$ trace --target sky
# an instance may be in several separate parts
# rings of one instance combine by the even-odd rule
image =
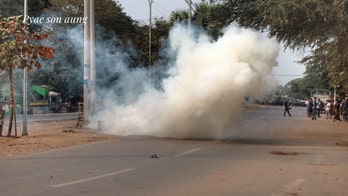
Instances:
[[[280,46],[278,61],[278,66],[273,69],[273,73],[281,85],[286,85],[290,81],[297,78],[301,78],[305,70],[305,66],[295,62],[301,60],[301,55],[294,53],[289,50],[284,51],[284,47]],[[132,19],[148,23],[150,16],[150,5],[149,0],[115,0],[122,5],[124,12],[132,18]],[[153,0],[151,4],[152,15],[151,16],[152,18],[159,17],[163,17],[167,19],[172,11],[184,9],[188,9],[188,6],[185,0]],[[201,0],[192,0],[192,3],[197,3],[201,2]]]

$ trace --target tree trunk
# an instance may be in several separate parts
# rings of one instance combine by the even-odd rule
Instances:
[[[9,73],[10,87],[10,116],[8,132],[7,136],[9,137],[11,136],[12,128],[13,121],[15,117],[15,103],[14,92],[13,75],[13,71],[11,67],[9,70],[9,71],[8,75]],[[16,128],[14,129],[18,130]],[[16,123],[15,126],[16,127]]]
[[[5,110],[2,110],[2,108],[0,108],[0,138],[2,135],[3,128],[5,115]]]

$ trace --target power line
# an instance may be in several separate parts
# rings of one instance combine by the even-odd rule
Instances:
[[[147,4],[149,3],[144,0],[138,0],[140,1],[145,5],[149,5]]]
[[[155,3],[154,5],[158,7],[164,11],[168,14],[172,13],[170,12],[172,11],[169,11],[164,8],[158,4]],[[163,14],[165,14],[164,12]]]
[[[170,13],[171,12],[162,7],[156,4],[156,2],[154,2],[153,6],[155,6],[151,9],[153,9],[159,13],[161,14],[159,15],[169,15]],[[147,4],[149,3],[144,0],[138,0],[140,1],[145,5],[149,5]],[[159,10],[160,9],[164,10],[163,11]],[[162,12],[165,11],[167,13]],[[159,9],[156,8],[157,6]]]

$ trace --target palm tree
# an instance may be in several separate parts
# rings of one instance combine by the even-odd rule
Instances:
[[[227,25],[228,25],[225,18],[223,14],[224,8],[223,10],[223,5],[218,3],[214,3],[208,4],[204,2],[200,2],[202,3],[195,3],[194,6],[192,18],[193,24],[203,29],[210,35],[215,39],[217,39],[221,34],[221,29]],[[187,21],[189,18],[189,11],[187,10],[176,10],[178,11],[173,11],[170,16],[169,19],[171,23]]]
[[[172,23],[179,22],[186,20],[188,20],[189,16],[189,15],[188,11],[184,10],[178,10],[171,12],[171,13],[169,17],[169,21]]]

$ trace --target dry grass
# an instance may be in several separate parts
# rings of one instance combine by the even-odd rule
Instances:
[[[0,159],[2,158],[18,156],[33,153],[52,150],[52,149],[63,148],[74,146],[81,145],[88,143],[100,141],[114,138],[116,136],[99,133],[95,130],[93,130],[86,128],[79,128],[75,127],[77,121],[73,120],[67,121],[38,122],[28,123],[28,130],[29,136],[5,137],[0,137]],[[21,130],[20,126],[17,130]],[[21,136],[21,133],[17,134]]]

